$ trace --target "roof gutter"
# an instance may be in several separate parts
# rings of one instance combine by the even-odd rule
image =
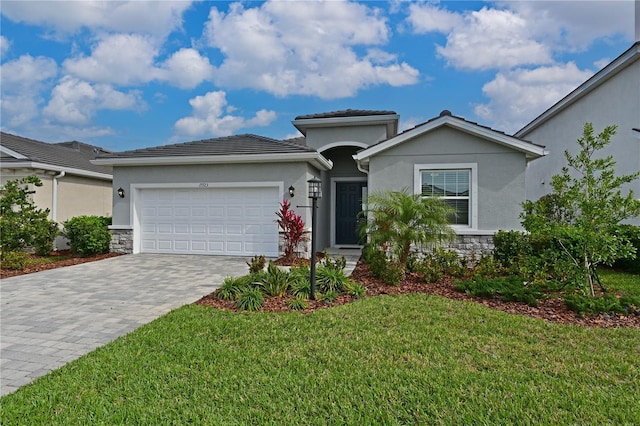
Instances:
[[[52,202],[52,220],[57,223],[57,217],[58,195],[58,180],[66,175],[66,171],[61,171],[59,174],[54,176],[53,179]]]
[[[63,172],[80,176],[112,181],[114,177],[110,174],[90,171],[81,169],[71,168],[30,161],[19,162],[6,162],[0,163],[1,168],[11,169],[22,168],[29,168],[53,171],[56,172]]]
[[[144,157],[122,157],[100,158],[91,161],[92,164],[100,165],[121,166],[142,166],[165,165],[219,164],[246,163],[285,162],[291,162],[306,161],[310,163],[320,170],[327,171],[332,169],[333,163],[317,152],[308,152],[304,153],[295,153],[285,154],[281,153],[271,154],[255,154],[246,155],[241,154],[229,155],[191,156]]]

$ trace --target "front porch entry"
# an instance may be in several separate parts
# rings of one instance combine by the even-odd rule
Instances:
[[[357,228],[358,223],[362,209],[367,197],[367,182],[360,180],[355,181],[351,180],[335,180],[335,202],[334,231],[334,242],[335,246],[356,246],[360,244]]]

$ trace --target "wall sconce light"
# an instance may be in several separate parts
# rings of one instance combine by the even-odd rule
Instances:
[[[119,189],[118,187],[117,193],[120,198],[124,198],[125,196],[125,191],[121,186]]]
[[[295,188],[291,185],[288,189],[288,190],[290,197],[294,197],[295,193]]]

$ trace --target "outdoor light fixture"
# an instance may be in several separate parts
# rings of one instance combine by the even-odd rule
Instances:
[[[288,189],[288,190],[290,197],[294,197],[295,193],[295,188],[291,185]]]
[[[118,187],[117,193],[120,198],[124,198],[125,196],[125,191],[121,186],[119,189]]]
[[[314,199],[319,199],[322,197],[321,186],[321,180],[315,177],[307,181],[309,185],[308,187],[309,191],[309,198]]]
[[[315,177],[307,181],[309,197],[312,201],[312,224],[311,247],[311,260],[310,283],[310,299],[315,301],[316,262],[316,232],[317,200],[321,198],[322,195],[321,190],[321,180]]]

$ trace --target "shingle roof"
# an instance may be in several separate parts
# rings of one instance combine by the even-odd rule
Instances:
[[[113,171],[111,167],[95,165],[89,162],[97,157],[99,153],[104,153],[109,152],[101,148],[77,141],[54,144],[47,143],[18,136],[3,132],[0,132],[0,145],[9,149],[27,158],[19,159],[6,156],[2,156],[2,163],[8,165],[15,163],[33,162],[66,168],[77,169],[111,175]]]
[[[100,155],[99,159],[116,158],[141,158],[164,157],[243,155],[258,154],[285,154],[294,153],[317,152],[313,149],[290,140],[278,140],[251,134],[243,134],[232,136],[224,137],[174,144]]]
[[[345,109],[347,110],[342,110],[322,113],[303,115],[295,117],[295,120],[308,119],[336,118],[347,117],[369,116],[378,115],[396,115],[396,111],[380,110],[361,110]]]

